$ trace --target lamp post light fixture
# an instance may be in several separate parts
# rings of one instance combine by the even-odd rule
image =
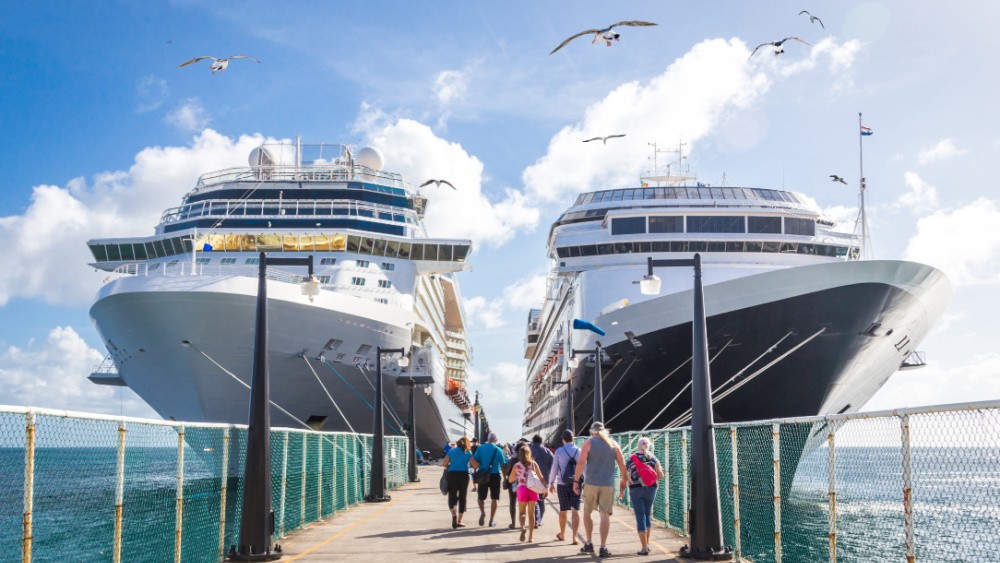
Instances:
[[[592,350],[581,350],[572,352],[570,356],[575,356],[579,354],[594,354],[595,359],[594,378],[594,391],[593,414],[592,418],[594,422],[604,422],[603,402],[604,398],[603,393],[601,368],[602,362],[602,346],[600,341],[596,341],[596,347]],[[601,336],[607,335],[604,330],[591,323],[578,319],[573,319],[572,328],[578,330],[589,330]]]
[[[426,395],[430,395],[432,391],[432,387],[434,380],[432,376],[421,376],[413,377],[411,371],[411,376],[407,378],[398,377],[396,380],[397,385],[409,386],[409,420],[407,425],[409,438],[408,469],[408,477],[410,482],[418,482],[416,455],[417,450],[416,441],[416,422],[414,398],[415,394],[415,387],[420,386]],[[409,363],[408,358],[404,357],[400,361],[400,367],[406,367]]]
[[[386,502],[392,499],[386,492],[386,481],[384,447],[384,403],[382,383],[382,354],[399,354],[401,365],[408,364],[408,359],[405,355],[406,350],[402,348],[394,349],[384,349],[376,346],[376,357],[375,398],[373,412],[374,420],[371,468],[371,477],[369,493],[365,498],[366,502]]]
[[[278,257],[270,258],[262,251],[259,256],[258,284],[253,364],[251,380],[246,460],[244,475],[244,488],[238,544],[231,546],[228,559],[234,561],[267,561],[279,559],[283,555],[280,545],[274,545],[272,551],[272,538],[274,531],[274,516],[272,505],[270,440],[270,415],[266,268],[271,265],[308,266],[308,281],[302,285],[302,293],[312,299],[319,294],[320,285],[313,274],[313,257],[299,258]]]
[[[718,473],[715,448],[713,408],[712,408],[707,329],[700,254],[695,253],[692,259],[667,259],[655,260],[649,256],[647,264],[647,273],[640,282],[640,292],[649,295],[660,293],[661,281],[653,272],[654,267],[694,267],[694,296],[692,334],[691,465],[691,496],[690,521],[691,545],[681,548],[681,557],[704,560],[724,560],[732,558],[732,550],[723,544],[720,500],[718,490]]]

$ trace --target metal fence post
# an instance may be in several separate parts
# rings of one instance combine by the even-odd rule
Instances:
[[[175,548],[175,555],[174,559],[175,563],[181,563],[182,559],[183,514],[183,504],[184,496],[183,492],[184,476],[184,445],[185,427],[182,425],[178,427],[178,459],[177,482],[176,507]]]
[[[33,524],[32,517],[33,509],[34,475],[35,431],[35,413],[29,410],[26,414],[26,436],[25,459],[23,516],[22,525],[22,563],[30,563],[32,556]]]
[[[732,465],[732,483],[733,505],[734,541],[734,556],[735,560],[739,561],[741,557],[741,536],[740,513],[740,495],[738,465],[738,434],[737,427],[733,426],[730,430]]]
[[[900,417],[902,445],[902,466],[904,516],[906,560],[910,563],[914,563],[916,559],[916,552],[914,528],[911,451],[910,442],[910,434],[909,415],[905,414]]]
[[[836,507],[836,468],[835,437],[832,422],[827,422],[829,431],[827,439],[828,445],[828,481],[829,515],[829,559],[830,563],[836,563],[836,541],[837,531],[836,522],[837,518]]]
[[[221,473],[220,494],[220,520],[219,543],[219,560],[223,562],[225,554],[226,505],[228,473],[230,431],[229,427],[223,428],[223,449]]]
[[[284,436],[281,480],[280,499],[281,505],[279,511],[279,538],[285,538],[285,511],[286,501],[285,503],[287,484],[287,466],[288,452],[289,432],[285,431]]]
[[[300,494],[300,516],[299,527],[301,528],[306,522],[306,515],[307,485],[308,475],[307,471],[308,467],[307,463],[308,457],[308,433],[302,433],[302,472]]]
[[[690,535],[689,524],[690,511],[688,490],[689,478],[688,441],[688,430],[684,429],[681,435],[681,457],[682,479],[681,489],[682,495],[683,531],[683,535]]]
[[[317,460],[318,458],[318,478],[317,493],[318,499],[317,518],[318,522],[323,520],[323,496],[322,492],[323,488],[323,441],[325,436],[319,433]]]
[[[781,563],[782,557],[781,520],[781,499],[780,456],[780,424],[774,423],[772,426],[773,476],[774,514],[774,537],[775,563]]]
[[[670,528],[670,488],[671,484],[669,468],[670,468],[670,435],[669,431],[663,431],[664,445],[664,458],[663,462],[665,483],[664,492],[664,499],[665,509],[664,511],[665,525]]]
[[[116,468],[115,516],[114,538],[112,559],[114,563],[119,563],[121,559],[122,536],[123,522],[123,499],[124,481],[126,422],[119,420]]]

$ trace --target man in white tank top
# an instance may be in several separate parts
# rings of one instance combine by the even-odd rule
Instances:
[[[614,500],[614,469],[616,462],[620,471],[619,494],[624,492],[628,479],[628,474],[622,452],[618,444],[609,438],[608,431],[602,422],[594,422],[590,429],[592,437],[584,443],[581,449],[573,485],[574,492],[580,493],[580,478],[584,477],[582,497],[584,522],[586,541],[581,549],[582,553],[594,553],[592,539],[593,523],[591,512],[596,509],[600,514],[600,557],[610,556],[606,543],[610,528],[610,521]]]

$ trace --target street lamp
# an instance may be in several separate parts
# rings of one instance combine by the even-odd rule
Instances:
[[[244,489],[238,545],[231,546],[228,559],[234,561],[267,561],[279,559],[283,555],[280,545],[275,545],[272,551],[272,538],[274,531],[274,516],[272,505],[270,439],[270,416],[266,265],[308,266],[308,280],[302,287],[302,293],[312,300],[319,292],[319,283],[313,274],[313,259],[311,255],[305,258],[269,257],[262,251],[259,257],[255,334],[244,483]]]
[[[376,355],[375,398],[373,411],[374,421],[371,469],[371,479],[369,493],[365,498],[366,502],[386,502],[392,499],[386,492],[386,484],[384,450],[384,403],[382,385],[382,354],[400,354],[400,366],[408,365],[408,360],[405,356],[406,350],[402,348],[394,349],[384,349],[377,346]]]
[[[601,369],[602,359],[602,346],[600,341],[596,341],[596,347],[592,350],[586,350],[574,351],[570,354],[573,356],[580,354],[594,354],[595,359],[594,378],[594,394],[593,413],[592,418],[594,422],[604,422],[603,403],[603,393]],[[572,329],[583,330],[589,330],[601,336],[607,334],[604,330],[591,323],[578,319],[574,319],[572,325]]]
[[[681,557],[705,560],[723,560],[732,558],[732,550],[723,544],[720,501],[718,491],[718,472],[716,458],[708,351],[707,325],[705,312],[700,254],[695,253],[692,259],[667,259],[655,260],[649,256],[647,274],[640,282],[640,292],[649,295],[659,293],[661,283],[659,277],[652,273],[654,267],[694,267],[694,300],[692,334],[692,360],[691,481],[690,485],[692,502],[689,520],[691,524],[691,547],[685,545],[681,550]]]
[[[396,379],[397,385],[409,386],[409,419],[408,428],[409,434],[408,477],[410,482],[420,482],[417,474],[416,451],[417,451],[416,440],[416,423],[414,397],[415,391],[415,387],[420,386],[426,395],[430,395],[434,381],[433,376],[423,376],[413,377],[411,371],[411,376],[405,379],[401,377]],[[404,356],[400,361],[400,367],[407,367],[409,360]]]

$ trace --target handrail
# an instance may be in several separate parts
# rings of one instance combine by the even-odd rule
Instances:
[[[160,224],[162,225],[196,217],[217,218],[232,218],[253,217],[277,219],[296,217],[342,219],[348,217],[364,217],[371,220],[390,224],[399,222],[378,218],[379,213],[403,215],[405,223],[416,224],[416,214],[413,209],[370,202],[342,199],[308,200],[284,199],[225,199],[193,202],[167,209],[161,213]],[[334,214],[333,209],[345,209],[350,212],[346,214]],[[360,214],[360,211],[371,212],[372,216]],[[278,212],[266,214],[265,210],[273,210]],[[242,207],[244,213],[235,213]],[[260,211],[251,215],[247,211]]]
[[[408,189],[408,183],[401,174],[378,171],[356,164],[351,167],[341,164],[305,164],[299,165],[266,165],[228,168],[203,174],[190,194],[200,193],[220,184],[244,181],[303,181],[307,182],[360,181],[376,183],[395,188]]]

